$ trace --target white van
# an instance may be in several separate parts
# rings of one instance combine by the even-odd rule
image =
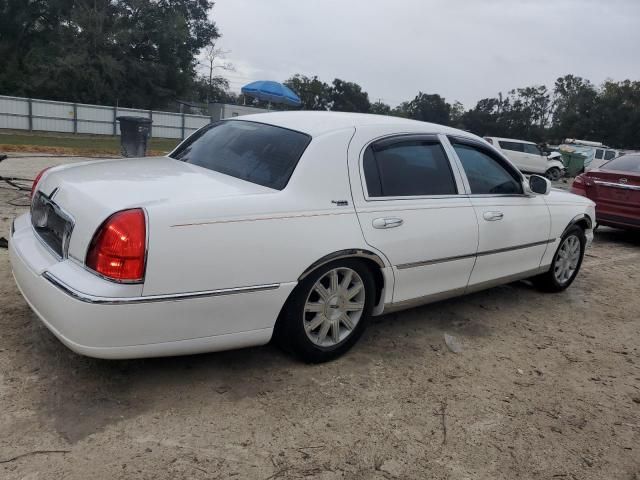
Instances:
[[[490,143],[498,149],[518,167],[522,172],[531,173],[542,174],[552,181],[556,181],[563,177],[565,168],[563,163],[558,159],[548,157],[543,153],[536,143],[522,140],[494,137],[484,137],[486,141]]]

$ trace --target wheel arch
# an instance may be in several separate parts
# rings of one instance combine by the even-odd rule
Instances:
[[[322,266],[334,261],[344,259],[355,259],[360,260],[368,266],[373,276],[376,291],[376,295],[374,307],[374,315],[379,314],[375,311],[379,307],[379,311],[382,311],[381,305],[385,302],[383,297],[386,286],[383,270],[386,266],[380,255],[365,249],[345,249],[328,254],[319,259],[307,267],[297,279],[298,283],[303,280],[310,274]],[[277,336],[282,327],[282,315],[290,300],[296,292],[294,288],[285,301],[277,318],[274,328],[274,335]]]
[[[580,226],[583,230],[587,230],[592,229],[594,224],[593,220],[588,216],[590,215],[586,214],[580,214],[574,217],[569,223],[566,227],[563,232],[563,237],[567,230],[573,226]]]
[[[343,259],[357,259],[363,261],[370,269],[374,278],[376,289],[376,300],[375,305],[379,305],[382,299],[382,295],[385,287],[385,279],[382,270],[386,265],[379,255],[371,251],[364,249],[347,249],[334,252],[321,258],[309,266],[298,278],[298,283],[314,271],[324,265],[333,261]]]

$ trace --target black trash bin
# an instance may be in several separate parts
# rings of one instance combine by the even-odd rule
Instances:
[[[121,154],[125,157],[142,157],[146,155],[148,139],[151,133],[152,120],[149,118],[133,116],[120,116],[116,118],[120,122],[121,142]]]

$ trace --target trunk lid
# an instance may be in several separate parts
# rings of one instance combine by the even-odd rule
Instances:
[[[167,157],[144,157],[146,158],[97,161],[63,166],[48,171],[38,185],[38,190],[71,218],[74,224],[68,248],[69,255],[83,262],[88,244],[96,230],[104,220],[117,211],[139,207],[151,207],[167,202],[183,203],[228,197],[274,193],[272,189]]]
[[[628,172],[618,171],[593,169],[586,174],[587,180],[586,185],[587,195],[596,202],[596,208],[597,214],[601,216],[618,217],[640,217],[640,176],[635,172]]]

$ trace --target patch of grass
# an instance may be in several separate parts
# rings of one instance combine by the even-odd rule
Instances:
[[[84,155],[96,155],[100,154],[115,155],[120,155],[120,138],[116,136],[74,134],[76,135],[59,134],[44,132],[32,132],[0,131],[0,152],[37,152],[57,154]],[[151,138],[148,147],[148,155],[163,154],[171,150],[179,143],[180,139]]]

